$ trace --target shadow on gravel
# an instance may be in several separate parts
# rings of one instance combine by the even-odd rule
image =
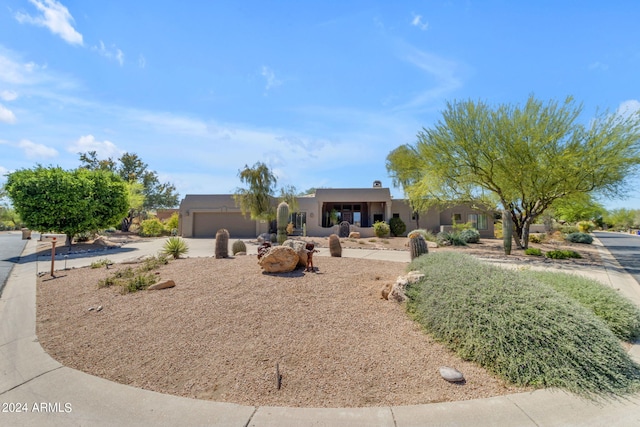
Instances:
[[[67,259],[102,257],[112,254],[117,254],[133,252],[137,250],[136,248],[121,247],[85,250],[72,247],[69,249],[66,247],[59,248],[61,249],[56,248],[56,252],[55,261],[63,261]],[[42,250],[30,255],[14,257],[3,260],[4,261],[20,264],[45,261],[51,259],[51,252],[49,248],[45,250]]]

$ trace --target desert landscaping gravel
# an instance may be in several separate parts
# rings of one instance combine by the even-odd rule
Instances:
[[[52,357],[67,366],[117,382],[160,392],[196,398],[250,405],[309,407],[350,407],[417,404],[488,397],[517,391],[474,364],[463,361],[431,339],[407,316],[401,305],[381,299],[380,289],[405,271],[407,264],[359,259],[316,257],[317,273],[296,272],[279,275],[262,274],[255,256],[239,256],[231,259],[197,258],[175,260],[160,270],[160,278],[176,280],[176,287],[157,291],[144,291],[124,295],[116,288],[97,288],[98,280],[125,266],[116,264],[109,269],[82,268],[65,271],[53,280],[45,276],[39,279],[37,297],[37,332],[41,344]],[[439,373],[441,365],[456,368],[464,374],[466,383],[456,385],[443,380]],[[276,380],[276,363],[282,377],[280,390]]]

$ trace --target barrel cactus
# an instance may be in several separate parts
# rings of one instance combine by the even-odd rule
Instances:
[[[504,210],[502,213],[503,240],[504,244],[504,249],[506,256],[511,254],[513,231],[513,223],[510,211]]]
[[[246,244],[241,240],[237,240],[233,243],[232,247],[232,251],[233,255],[235,255],[240,252],[242,252],[246,253]]]
[[[341,257],[342,251],[341,245],[340,242],[338,235],[332,233],[329,237],[329,243],[330,255],[333,257]]]
[[[426,241],[422,235],[418,233],[414,233],[409,239],[409,245],[411,258],[412,260],[420,256],[428,253],[428,246]]]
[[[224,229],[219,229],[216,234],[215,241],[215,258],[225,258],[229,257],[228,251],[229,239],[229,234],[228,230]]]
[[[277,240],[280,245],[287,239],[287,228],[289,216],[289,205],[285,202],[281,202],[277,208]]]

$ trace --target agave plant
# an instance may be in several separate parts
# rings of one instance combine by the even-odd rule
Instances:
[[[179,237],[169,237],[163,247],[162,254],[173,256],[174,259],[178,259],[182,255],[187,253],[189,248],[185,241]]]

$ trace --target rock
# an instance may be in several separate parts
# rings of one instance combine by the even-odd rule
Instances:
[[[298,265],[302,267],[306,267],[307,262],[307,258],[306,241],[289,239],[283,242],[281,246],[287,246],[292,248],[297,254],[299,258]]]
[[[102,311],[103,307],[104,306],[99,305],[101,306],[99,306],[96,308],[96,312],[98,312]]]
[[[427,242],[427,247],[430,249],[434,248],[438,248],[438,244],[436,242],[428,241]]]
[[[424,274],[417,271],[412,271],[404,275],[398,277],[395,283],[391,285],[391,289],[388,291],[386,299],[393,301],[400,302],[404,302],[406,299],[405,291],[407,286],[417,282],[424,277]],[[383,298],[384,296],[384,288],[383,290]]]
[[[444,366],[439,368],[440,375],[446,380],[450,382],[460,382],[465,381],[464,376],[461,372],[454,368]]]
[[[246,252],[242,251],[238,252],[234,255],[237,256],[242,256],[246,255]]]
[[[98,236],[93,242],[94,244],[105,247],[109,248],[112,247],[120,247],[120,244],[109,241],[106,237],[102,236]]]
[[[350,232],[348,237],[352,239],[357,239],[361,238],[360,232],[357,232],[353,231],[355,232]]]
[[[166,280],[153,284],[146,289],[151,290],[157,290],[175,287],[175,282],[172,280]]]
[[[295,250],[290,247],[289,246],[278,246],[272,247],[262,256],[258,262],[265,272],[270,273],[281,273],[293,271],[297,266],[299,259],[298,255]]]

